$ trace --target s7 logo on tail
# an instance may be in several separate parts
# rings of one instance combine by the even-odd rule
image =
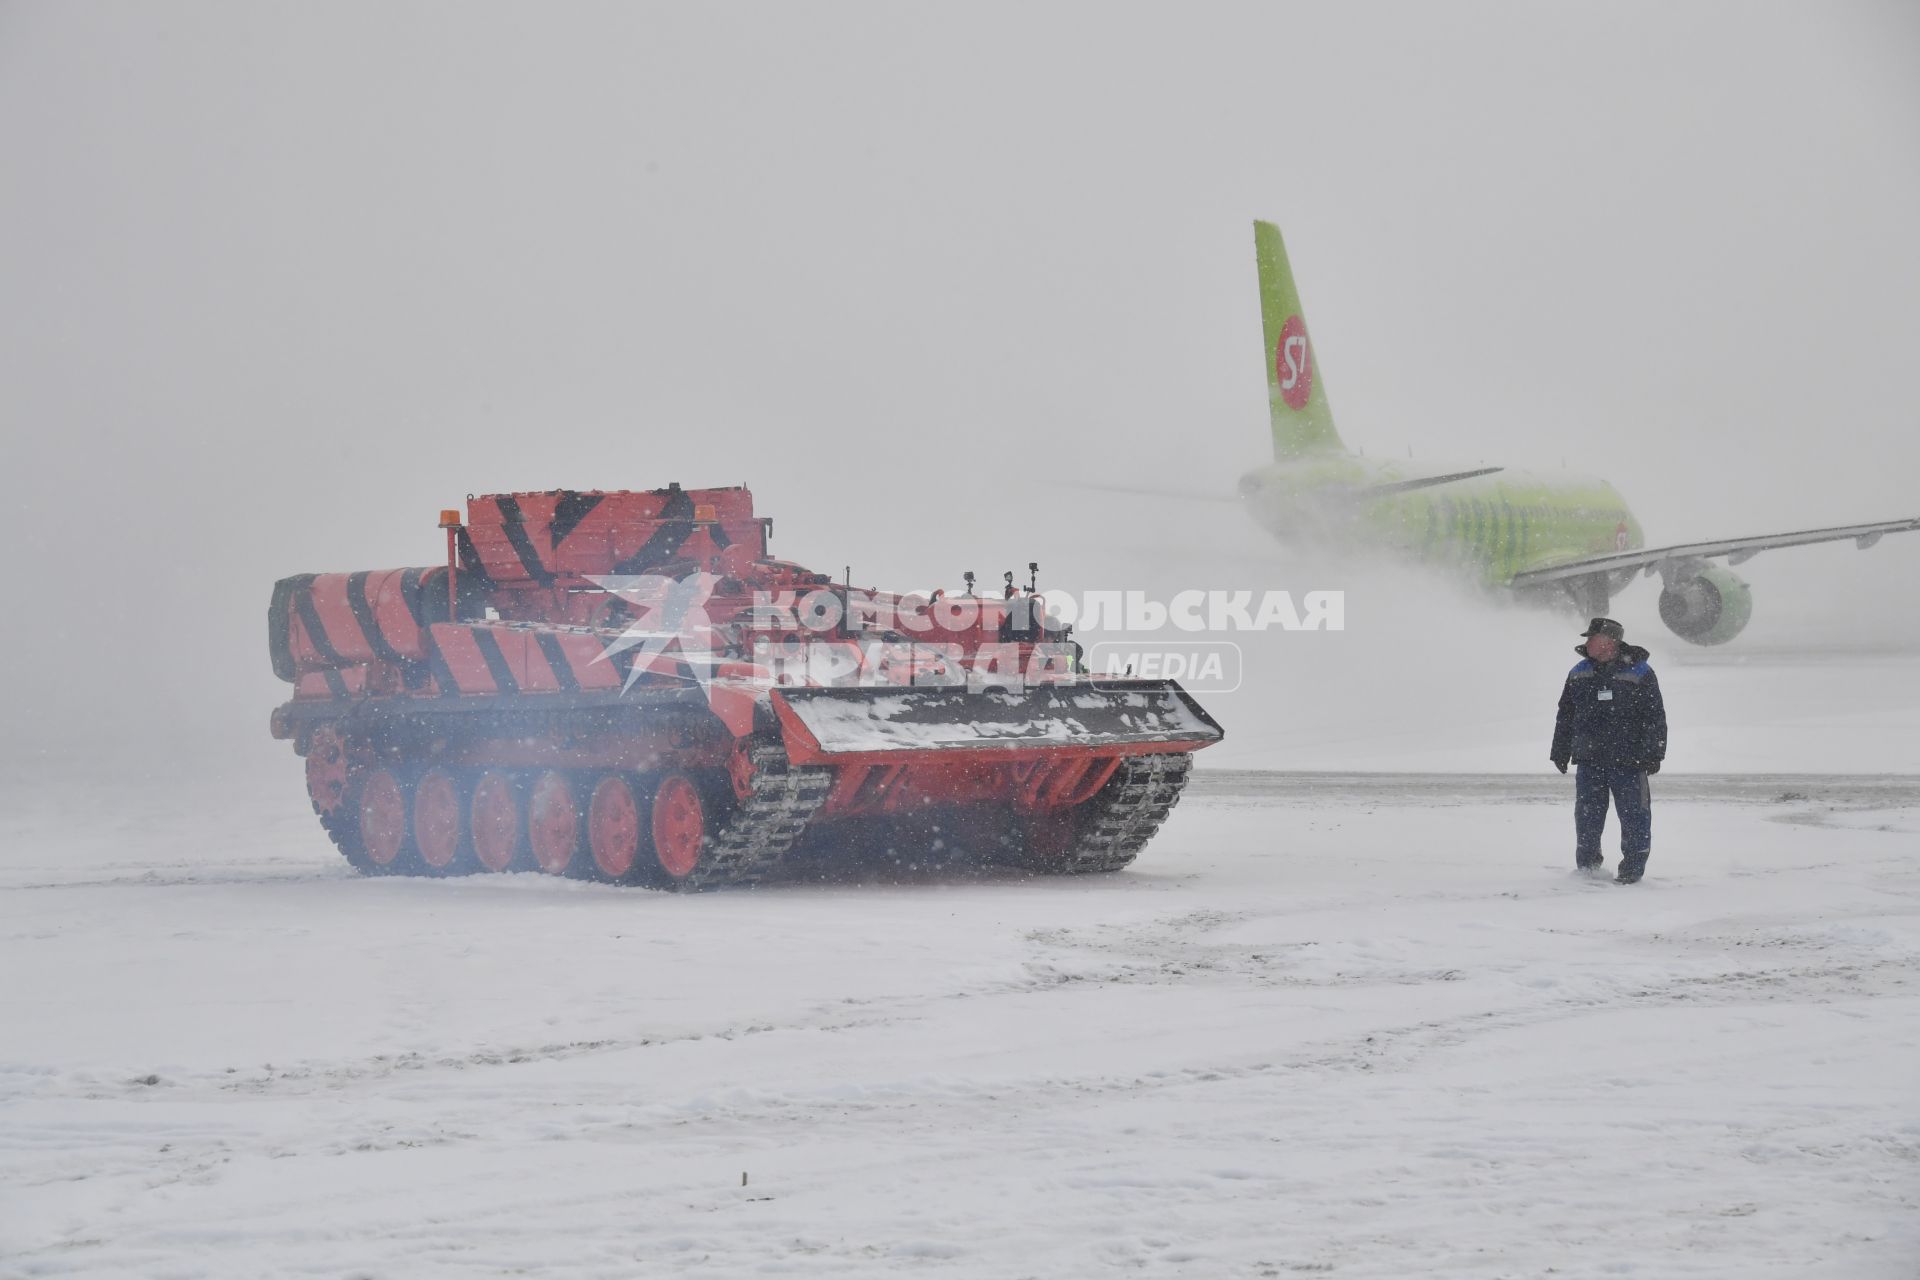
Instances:
[[[1275,351],[1275,372],[1282,397],[1287,405],[1296,410],[1304,408],[1310,399],[1312,388],[1312,367],[1310,349],[1304,322],[1299,314],[1293,314],[1285,323]]]

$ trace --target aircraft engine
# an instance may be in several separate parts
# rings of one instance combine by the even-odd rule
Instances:
[[[1689,642],[1701,645],[1717,645],[1729,641],[1741,632],[1749,622],[1753,608],[1750,585],[1729,569],[1715,565],[1702,565],[1694,576],[1666,581],[1659,599],[1659,613],[1664,624],[1674,633]]]

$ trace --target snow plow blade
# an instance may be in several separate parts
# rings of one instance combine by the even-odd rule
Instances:
[[[1104,680],[1097,684],[1036,684],[1023,692],[997,691],[972,692],[956,688],[784,687],[770,694],[794,764],[888,760],[961,752],[988,753],[997,757],[1093,754],[1118,755],[1189,751],[1221,740],[1224,730],[1176,682],[1169,680]]]

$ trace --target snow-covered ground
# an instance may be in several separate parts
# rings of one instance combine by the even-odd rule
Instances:
[[[1920,779],[1661,777],[1651,879],[1630,889],[1573,877],[1564,778],[1201,775],[1161,838],[1129,873],[1068,882],[944,872],[680,897],[524,876],[433,882],[356,878],[312,829],[291,759],[275,785],[194,793],[156,788],[120,816],[87,812],[83,786],[11,791],[0,823],[0,1275],[23,1276],[951,1275],[1913,1277],[1920,1255]]]

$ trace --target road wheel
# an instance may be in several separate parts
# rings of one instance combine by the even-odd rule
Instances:
[[[466,797],[460,779],[450,770],[439,765],[426,770],[413,785],[412,834],[425,873],[436,876],[461,873],[470,869],[472,853],[466,818]]]
[[[514,869],[523,862],[527,843],[522,818],[523,805],[520,785],[508,774],[495,770],[482,772],[473,788],[468,803],[468,825],[475,858],[481,868],[490,872],[502,872]]]
[[[641,804],[629,775],[610,771],[596,781],[587,804],[587,842],[595,873],[606,881],[622,882],[631,879],[639,867],[642,841]]]
[[[706,799],[697,785],[685,773],[669,772],[661,777],[655,788],[649,812],[649,829],[655,860],[660,871],[668,882],[675,885],[685,882],[698,866],[706,844],[708,821]]]
[[[395,768],[377,764],[357,773],[346,790],[347,815],[353,837],[343,848],[350,863],[367,874],[388,874],[412,872],[417,855],[410,827],[410,789]]]
[[[574,866],[580,851],[584,824],[575,785],[563,771],[551,770],[538,775],[529,794],[527,819],[529,841],[535,865],[540,871],[556,875],[567,874]]]

